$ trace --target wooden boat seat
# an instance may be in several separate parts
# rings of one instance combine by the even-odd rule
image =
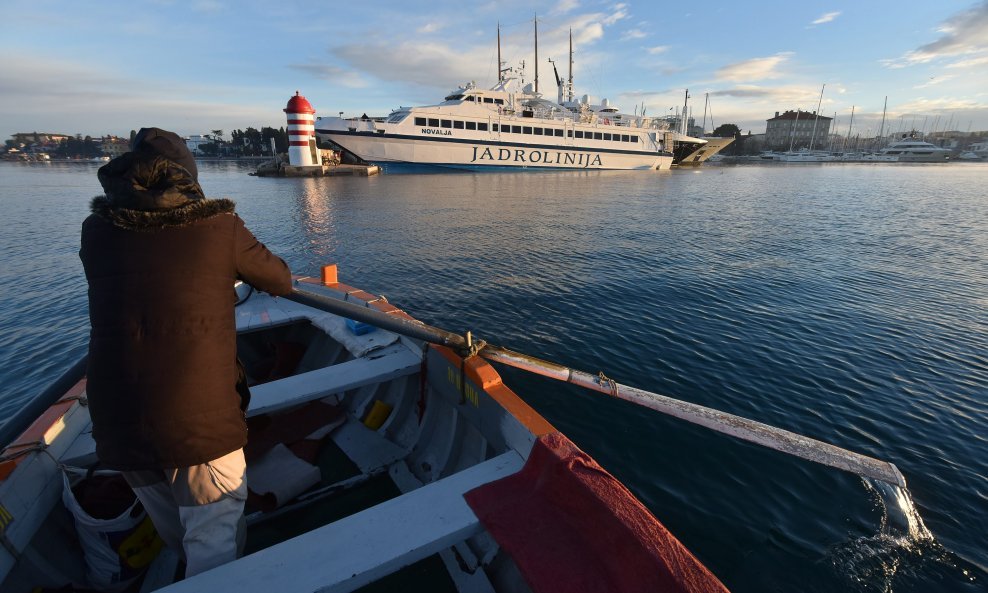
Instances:
[[[420,370],[421,354],[397,342],[363,357],[251,387],[251,400],[248,412],[249,416],[261,414],[290,405],[303,403],[330,395],[412,374]]]
[[[523,467],[525,461],[516,452],[510,451],[472,467],[340,520],[160,590],[173,593],[228,590],[241,593],[279,591],[285,593],[333,592],[352,591],[399,569],[444,550],[465,539],[481,532],[483,527],[463,497],[465,493],[479,486],[515,473]]]

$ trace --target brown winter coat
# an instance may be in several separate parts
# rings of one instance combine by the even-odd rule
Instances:
[[[80,254],[89,284],[91,331],[87,386],[98,456],[107,467],[122,470],[186,467],[215,459],[246,444],[245,418],[236,386],[237,378],[233,283],[238,278],[277,296],[291,291],[290,273],[285,263],[260,244],[236,214],[231,200],[205,200],[196,180],[184,168],[159,157],[143,159],[130,152],[100,169],[100,179],[107,194],[92,199],[92,213],[83,224]]]

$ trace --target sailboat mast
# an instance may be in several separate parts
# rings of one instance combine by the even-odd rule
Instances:
[[[797,108],[796,116],[793,124],[791,128],[791,134],[789,152],[792,153],[793,151],[795,136],[796,129],[798,125],[799,114],[801,110]]]
[[[887,97],[886,95],[885,100],[883,107],[883,116],[880,128],[879,137],[879,142],[884,146],[884,126],[886,117],[887,103]]]
[[[709,100],[709,93],[705,93],[705,102],[703,120],[702,126],[704,137],[706,134],[706,127],[707,111]]]
[[[853,124],[853,119],[855,106],[852,106],[851,114],[850,116],[849,127],[847,135],[844,142],[844,151],[847,148],[849,141]]]
[[[816,116],[814,120],[814,123],[811,135],[811,140],[809,146],[809,150],[812,151],[813,149],[815,139],[815,135],[821,107],[822,103],[822,99],[825,87],[825,83],[821,89],[820,97],[818,101],[818,107],[815,113]]]
[[[688,105],[689,93],[688,89],[686,89],[684,100],[684,105],[682,115],[681,124],[680,128],[683,135],[687,135],[687,114],[688,110],[687,105]]]
[[[539,78],[538,65],[539,61],[538,56],[538,39],[537,14],[534,21],[535,25],[534,27],[535,45],[534,43],[535,51],[535,92],[538,93],[539,91]]]
[[[503,65],[501,53],[500,27],[498,21],[497,28],[497,56],[498,82],[503,82],[503,72],[502,67]]]
[[[569,34],[569,65],[568,88],[568,101],[573,102],[573,51],[572,34],[572,30],[570,27]]]

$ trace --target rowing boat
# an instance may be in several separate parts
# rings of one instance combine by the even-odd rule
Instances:
[[[338,282],[334,265],[326,267],[321,278],[295,277],[299,299],[277,298],[244,288],[236,312],[238,351],[252,386],[249,410],[247,537],[245,555],[235,561],[183,580],[179,557],[146,530],[137,529],[115,547],[129,575],[121,574],[110,589],[136,591],[336,592],[366,590],[514,592],[581,591],[727,591],[720,581],[689,552],[629,490],[506,386],[470,338],[445,345],[332,312],[318,303],[334,301],[394,320],[396,327],[426,327],[382,298]],[[4,425],[0,465],[0,591],[9,592],[93,587],[80,519],[65,508],[66,491],[108,472],[99,468],[87,405],[84,363],[79,362],[27,409],[30,426],[19,426],[21,415]]]

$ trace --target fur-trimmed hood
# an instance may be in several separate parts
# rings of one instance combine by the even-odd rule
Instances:
[[[151,211],[118,207],[105,195],[94,197],[91,203],[91,212],[118,227],[135,231],[153,231],[167,227],[184,226],[223,213],[234,213],[235,203],[228,199],[204,199],[193,201],[172,209]]]
[[[91,200],[91,212],[121,228],[138,231],[151,231],[167,227],[182,226],[223,213],[233,213],[235,204],[227,199],[207,200],[193,172],[178,162],[148,148],[126,153],[101,167],[98,172],[98,178],[106,193]]]

